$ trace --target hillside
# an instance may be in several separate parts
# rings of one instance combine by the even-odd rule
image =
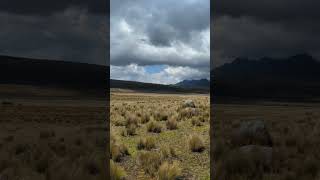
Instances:
[[[80,91],[94,93],[98,93],[105,92],[105,89],[108,88],[108,78],[107,74],[109,71],[109,67],[105,66],[81,63],[69,62],[52,60],[38,59],[34,59],[18,57],[4,56],[0,56],[0,84],[30,85],[35,86],[45,87],[64,88]]]
[[[184,88],[190,88],[190,89],[194,88],[208,90],[210,89],[210,81],[206,79],[200,79],[198,80],[184,80],[178,83],[174,84],[176,86]]]
[[[212,86],[215,96],[247,97],[260,98],[284,98],[288,99],[311,98],[320,97],[320,63],[310,55],[306,54],[301,54],[281,59],[270,58],[266,57],[258,60],[253,60],[246,58],[237,58],[231,63],[226,64],[215,69],[211,73],[214,80]]]
[[[120,89],[126,89],[143,92],[147,92],[164,93],[208,93],[209,91],[205,89],[193,88],[186,88],[180,87],[173,85],[165,85],[161,84],[145,83],[141,82],[129,81],[117,80],[111,79],[110,82],[110,86],[111,88]]]

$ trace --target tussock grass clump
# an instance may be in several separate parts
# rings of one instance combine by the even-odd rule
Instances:
[[[124,117],[120,115],[119,115],[115,117],[114,124],[116,126],[125,126],[127,122],[126,121]]]
[[[197,116],[199,113],[197,109],[195,108],[183,108],[185,109],[180,109],[179,112],[179,119],[188,119],[194,117],[192,116]]]
[[[175,157],[177,156],[176,153],[175,149],[173,147],[167,146],[163,146],[160,148],[160,152],[163,159],[169,158],[171,157]]]
[[[144,124],[149,122],[151,118],[150,119],[150,114],[148,113],[143,113],[140,120],[140,123]]]
[[[148,151],[146,152],[140,152],[138,156],[138,161],[141,167],[144,169],[145,173],[146,173],[152,176],[155,176],[158,170],[158,169],[162,162],[162,159],[160,154],[155,152]]]
[[[155,139],[151,137],[146,137],[148,138],[141,138],[138,143],[137,145],[137,149],[142,150],[142,149],[149,150],[154,149],[156,146]]]
[[[189,138],[189,147],[192,152],[202,152],[205,148],[204,143],[201,137],[197,135],[191,135]]]
[[[117,165],[113,160],[110,160],[110,174],[111,180],[124,180],[127,175],[126,174],[126,173],[122,167]]]
[[[150,121],[147,126],[147,131],[150,132],[157,133],[161,133],[162,129],[162,126],[158,123],[154,121]]]
[[[198,117],[193,117],[191,121],[192,125],[195,126],[202,126],[203,125],[201,121]]]
[[[215,177],[223,179],[239,179],[240,176],[244,179],[262,179],[261,175],[266,171],[267,171],[266,167],[264,167],[265,162],[261,156],[261,154],[257,152],[251,153],[250,154],[237,151],[234,151],[227,154],[229,155],[225,157],[220,163],[217,167],[217,173]]]
[[[134,124],[130,124],[126,129],[126,134],[132,136],[136,134],[136,126]]]
[[[155,113],[154,111],[154,116],[155,120],[160,121],[164,121],[168,120],[168,114],[166,112],[160,111],[156,111]]]
[[[169,118],[169,119],[166,123],[167,129],[172,130],[174,130],[178,128],[178,124],[176,119],[174,118],[176,117],[173,117]]]
[[[136,126],[137,128],[138,124],[138,117],[134,115],[130,114],[127,114],[126,117],[126,127],[128,127],[132,125]]]
[[[178,179],[181,175],[181,169],[176,161],[171,164],[169,164],[166,160],[159,168],[158,175],[158,179],[161,180],[173,180]]]
[[[122,158],[126,156],[129,155],[129,152],[127,147],[123,144],[118,144],[114,142],[110,144],[110,151],[112,160],[113,160],[117,162],[121,161],[121,157]]]

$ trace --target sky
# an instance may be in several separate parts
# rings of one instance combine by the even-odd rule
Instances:
[[[320,1],[316,0],[258,0],[242,0],[240,3],[239,0],[213,0],[211,11],[212,11],[211,21],[212,27],[211,39],[212,45],[211,51],[212,59],[211,64],[212,68],[222,65],[233,60],[237,57],[246,57],[254,59],[258,59],[262,57],[287,57],[298,54],[307,53],[320,60],[320,48],[319,44],[320,40]]]
[[[30,0],[26,1],[16,0],[1,0],[0,3],[0,55],[6,55],[45,59],[81,62],[85,63],[105,65],[109,64],[107,56],[109,51],[108,42],[109,27],[107,14],[109,7],[108,1],[94,0],[50,0],[46,1],[42,0]]]
[[[177,1],[167,0],[111,0],[110,25],[110,69],[111,79],[127,80],[144,82],[166,84],[173,84],[188,79],[196,79],[209,78],[210,74],[210,0],[181,0]]]

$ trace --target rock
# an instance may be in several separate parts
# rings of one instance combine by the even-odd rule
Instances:
[[[250,121],[241,123],[239,129],[237,130],[232,134],[231,141],[232,144],[237,146],[252,145],[272,146],[273,145],[271,137],[268,131],[264,121],[258,120],[254,120],[256,121]]]
[[[191,116],[195,116],[199,115],[199,113],[198,109],[194,108],[190,108],[190,110]]]
[[[193,108],[195,108],[196,107],[193,101],[191,100],[188,100],[184,101],[184,102],[182,106],[184,108],[188,107]]]

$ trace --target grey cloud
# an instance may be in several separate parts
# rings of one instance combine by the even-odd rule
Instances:
[[[86,9],[91,13],[100,14],[105,16],[109,7],[109,2],[106,0],[48,0],[29,0],[25,1],[17,0],[1,0],[0,3],[0,11],[10,13],[24,15],[50,15],[54,13],[63,11],[69,8],[79,8]]]
[[[111,64],[118,65],[126,65],[133,62],[142,65],[165,64],[171,65],[194,66],[202,67],[209,65],[209,52],[205,53],[201,46],[201,39],[198,39],[200,34],[209,29],[210,19],[209,0],[190,1],[192,0],[176,1],[167,0],[159,1],[140,0],[132,1],[123,1],[111,0]],[[116,25],[123,20],[135,31],[127,36],[119,34],[119,29]],[[183,55],[183,45],[187,46],[192,51],[198,51],[193,54]],[[181,51],[176,53],[171,48]],[[151,51],[155,51],[153,57]],[[167,51],[163,50],[167,47]]]

